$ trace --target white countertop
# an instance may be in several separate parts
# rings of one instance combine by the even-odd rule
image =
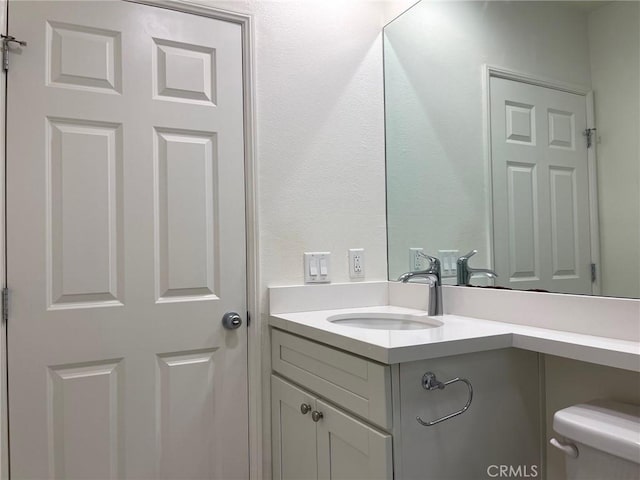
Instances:
[[[368,312],[410,314],[426,317],[426,311],[386,305],[380,306],[271,314],[270,319],[271,326],[386,364],[391,364],[504,348],[512,347],[640,372],[640,342],[610,338],[473,318],[456,315],[444,315],[436,318],[444,324],[440,327],[420,330],[378,330],[339,325],[326,320],[331,315]]]

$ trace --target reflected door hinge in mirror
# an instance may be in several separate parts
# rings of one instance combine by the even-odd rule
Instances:
[[[592,283],[595,283],[596,281],[596,274],[597,272],[595,263],[591,263],[591,279]]]
[[[5,324],[8,320],[9,308],[8,301],[9,303],[9,290],[6,286],[2,291],[2,320]]]
[[[587,146],[588,149],[592,146],[595,135],[597,129],[595,128],[588,128],[584,130],[583,134],[586,138]]]

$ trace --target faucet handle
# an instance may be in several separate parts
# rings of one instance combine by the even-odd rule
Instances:
[[[480,268],[471,268],[468,264],[469,258],[479,252],[475,248],[473,250],[457,259],[457,270],[456,274],[457,278],[457,285],[461,286],[468,285],[472,276],[477,275],[485,275],[490,278],[494,278],[498,277],[498,274],[492,270]]]
[[[420,257],[428,259],[430,263],[428,269],[436,270],[439,271],[440,269],[440,260],[436,257],[434,257],[424,253],[425,252],[418,251],[417,253]]]
[[[466,254],[461,256],[458,258],[458,262],[464,261],[468,261],[469,259],[469,258],[478,253],[478,249],[474,249],[472,250]]]

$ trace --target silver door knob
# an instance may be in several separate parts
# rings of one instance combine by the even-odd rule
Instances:
[[[312,420],[315,422],[319,422],[323,417],[323,413],[318,411],[313,411],[312,414]]]
[[[222,320],[222,324],[225,329],[231,330],[239,328],[242,324],[242,320],[239,314],[235,312],[228,312],[224,314]]]
[[[300,410],[303,415],[306,415],[311,409],[312,408],[310,404],[302,403],[300,406]]]

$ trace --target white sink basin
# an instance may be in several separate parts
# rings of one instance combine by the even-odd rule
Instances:
[[[337,325],[369,329],[388,330],[414,330],[436,328],[442,326],[442,322],[429,317],[420,317],[409,314],[379,313],[368,313],[355,313],[334,315],[327,317],[327,321],[331,322]]]

